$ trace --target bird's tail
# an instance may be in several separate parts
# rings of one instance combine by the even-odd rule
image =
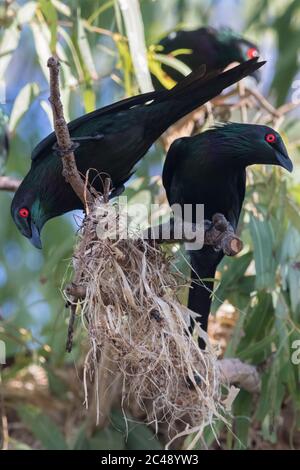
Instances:
[[[155,118],[159,127],[160,125],[159,133],[163,132],[174,123],[183,117],[207,102],[220,94],[227,87],[239,81],[243,78],[251,74],[265,64],[265,61],[258,62],[258,58],[254,58],[239,65],[227,71],[223,72],[218,71],[206,73],[202,67],[188,75],[188,76],[177,84],[174,88],[167,92],[163,92],[159,95],[158,100],[160,107],[160,120],[155,113]],[[156,99],[153,104],[155,107]]]
[[[214,280],[217,267],[223,256],[222,254],[215,252],[212,247],[205,246],[199,251],[194,251],[190,252],[190,256],[192,269],[191,277],[192,281],[189,293],[188,307],[200,316],[197,320],[204,331],[207,331],[208,321],[212,300],[212,296],[214,285]],[[205,348],[205,344],[203,340],[199,338],[199,346],[203,349]]]

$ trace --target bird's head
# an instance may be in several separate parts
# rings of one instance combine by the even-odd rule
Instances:
[[[48,159],[41,159],[41,161],[33,162],[30,170],[15,193],[11,206],[11,214],[14,221],[21,234],[30,240],[31,243],[37,248],[42,248],[40,236],[43,227],[47,221],[66,212],[76,207],[76,196],[72,189],[65,182],[62,176],[62,171],[61,164],[58,158],[53,157]],[[55,179],[51,175],[53,171],[55,175]],[[55,165],[58,164],[56,172]]]
[[[244,167],[255,164],[279,165],[291,173],[293,169],[293,164],[289,156],[285,145],[279,133],[269,126],[248,124],[230,123],[221,126],[217,126],[212,132],[216,132],[215,137],[216,147],[221,150],[219,153],[229,158],[232,162]]]
[[[218,39],[222,45],[222,53],[226,59],[227,64],[237,62],[241,63],[254,58],[260,56],[260,52],[257,45],[245,39],[229,28],[225,28],[218,31],[217,34]],[[261,77],[261,72],[257,70],[250,75],[258,82],[260,81]]]
[[[33,187],[28,186],[28,174],[15,194],[12,202],[11,209],[12,218],[22,235],[29,239],[32,244],[37,248],[41,249],[42,247],[40,236],[40,233],[43,226],[48,219],[46,211],[44,209],[43,204],[37,197]]]

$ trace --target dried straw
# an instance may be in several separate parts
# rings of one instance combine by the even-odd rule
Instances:
[[[94,379],[95,386],[97,420],[101,419],[101,414],[106,412],[101,404],[104,395],[111,398],[116,387],[120,391],[123,410],[127,409],[132,400],[147,416],[147,422],[158,428],[159,423],[168,423],[169,437],[173,440],[179,436],[178,429],[184,430],[179,435],[195,433],[198,441],[205,426],[213,423],[215,418],[222,418],[224,411],[221,401],[221,388],[219,370],[214,352],[208,344],[205,352],[199,349],[197,342],[188,332],[189,321],[194,314],[178,302],[177,294],[183,278],[172,270],[172,259],[165,254],[162,249],[136,236],[114,239],[109,238],[109,230],[99,238],[96,233],[103,216],[112,223],[121,219],[113,206],[99,203],[89,214],[78,236],[77,246],[74,253],[76,278],[85,290],[85,297],[81,303],[82,320],[88,334],[90,346],[85,362],[85,381],[86,403],[88,407],[88,378]],[[207,334],[197,326],[196,334],[207,340]],[[109,374],[113,381],[106,381]]]

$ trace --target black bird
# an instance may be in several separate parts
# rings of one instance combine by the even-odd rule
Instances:
[[[223,73],[214,72],[203,76],[203,70],[191,74],[171,91],[153,92],[127,99],[85,115],[68,124],[72,140],[79,145],[75,152],[76,163],[79,170],[84,176],[90,168],[110,176],[114,190],[113,195],[122,191],[123,185],[131,176],[133,167],[145,154],[150,147],[168,127],[181,118],[217,95],[225,88],[258,69],[264,62],[259,63],[254,59]],[[61,159],[55,150],[56,138],[53,132],[41,142],[33,151],[31,168],[16,193],[12,202],[11,210],[12,216],[19,230],[37,247],[41,248],[40,233],[46,221],[69,211],[82,208],[82,204],[70,186],[65,181],[62,175],[62,164]],[[98,191],[103,190],[99,177],[95,186]]]
[[[215,29],[211,27],[203,27],[191,31],[181,30],[172,32],[158,43],[163,48],[162,53],[167,55],[178,50],[184,50],[175,57],[189,67],[193,71],[202,65],[206,65],[207,71],[223,70],[230,64],[236,62],[241,63],[245,61],[259,56],[259,50],[255,43],[245,40],[244,38],[228,28]],[[162,69],[170,78],[176,82],[182,80],[183,76],[180,72],[169,66],[162,64]],[[153,81],[155,89],[162,89],[163,87],[157,78],[153,75]],[[260,71],[256,71],[251,74],[258,82],[260,79]]]
[[[246,166],[254,164],[265,164],[278,165],[292,172],[293,166],[285,146],[279,134],[270,127],[259,125],[229,123],[209,130],[193,137],[178,139],[172,144],[167,155],[163,171],[163,182],[170,206],[177,203],[183,208],[184,204],[192,205],[192,222],[197,223],[196,214],[196,204],[204,204],[204,218],[210,220],[215,213],[222,213],[236,230],[244,199],[246,184]],[[211,295],[213,288],[213,281],[200,281],[206,279],[214,279],[217,267],[224,256],[222,252],[215,251],[213,247],[205,245],[202,249],[190,251],[190,255],[192,270],[192,280],[188,303],[189,308],[201,316],[199,320],[203,329],[207,329],[208,319],[211,303]],[[204,347],[202,339],[199,344]]]

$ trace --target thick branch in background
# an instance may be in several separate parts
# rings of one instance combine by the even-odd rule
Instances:
[[[21,183],[21,180],[5,176],[0,176],[0,190],[9,191],[15,192],[18,188]]]

